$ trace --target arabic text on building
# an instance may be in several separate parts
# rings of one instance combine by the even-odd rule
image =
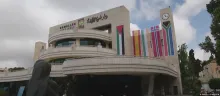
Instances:
[[[95,22],[99,22],[101,20],[106,20],[108,17],[105,13],[102,17],[102,15],[90,18],[88,18],[87,23],[91,23],[91,24]]]
[[[72,29],[74,28],[76,24],[74,23],[70,23],[72,24],[68,24],[60,27],[60,31]]]

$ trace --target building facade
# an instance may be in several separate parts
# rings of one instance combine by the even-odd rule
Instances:
[[[162,30],[159,29],[159,26],[152,26],[151,28],[142,30],[130,30],[130,20],[129,11],[123,6],[115,8],[98,13],[61,24],[51,27],[49,31],[49,38],[47,43],[41,42],[36,42],[35,46],[34,61],[41,59],[46,60],[52,64],[52,68],[51,77],[62,77],[71,76],[79,82],[84,82],[78,86],[85,86],[86,82],[90,82],[91,86],[83,87],[78,88],[76,94],[81,96],[96,95],[110,94],[119,96],[119,94],[134,96],[144,96],[169,94],[168,95],[182,94],[182,89],[181,80],[177,50],[173,18],[172,13],[170,8],[167,8],[160,10],[160,19],[162,26]],[[32,69],[27,69],[29,70],[20,71],[24,73],[15,73],[18,75],[6,73],[3,75],[4,79],[0,79],[0,82],[5,82],[27,80],[30,78]],[[99,90],[94,90],[97,88],[92,86],[101,86]],[[132,37],[130,34],[132,31]],[[22,77],[18,76],[22,74]]]
[[[203,67],[203,72],[202,70],[199,74],[200,78],[199,78],[202,84],[202,89],[206,90],[207,91],[212,91],[212,88],[211,90],[208,83],[210,79],[216,78],[220,78],[220,66],[218,66],[215,60],[212,60],[209,64]]]

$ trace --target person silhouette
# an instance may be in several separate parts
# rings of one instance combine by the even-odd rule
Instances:
[[[53,88],[58,86],[55,82],[49,79],[49,77],[51,70],[51,65],[47,62],[43,60],[37,60],[35,64],[33,69],[32,76],[29,81],[29,82],[27,90],[26,96],[58,96],[58,88]]]

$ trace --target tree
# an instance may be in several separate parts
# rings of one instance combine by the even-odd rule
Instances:
[[[182,83],[183,89],[183,93],[187,94],[188,93],[190,92],[189,87],[188,81],[187,78],[189,77],[188,70],[188,58],[187,49],[187,45],[185,44],[180,45],[182,46],[177,46],[179,47],[178,54],[179,61],[181,74]]]
[[[202,66],[201,68],[202,63],[199,59],[195,59],[194,55],[194,51],[192,48],[189,52],[189,56],[188,57],[187,46],[186,44],[181,44],[183,45],[179,46],[178,54],[180,67],[182,83],[183,87],[183,93],[186,94],[193,94],[193,96],[199,96],[201,85],[200,81],[198,79],[198,73],[202,70]]]
[[[212,89],[217,90],[215,89],[220,89],[220,78],[214,78],[210,80],[209,81],[209,87]]]
[[[205,39],[205,41],[199,44],[200,48],[202,49],[206,52],[210,52],[211,54],[211,56],[214,56],[212,55],[216,53],[214,43],[212,42],[210,37],[208,36],[206,36]]]
[[[198,96],[200,92],[201,85],[199,79],[198,81],[199,75],[199,73],[202,69],[201,65],[201,61],[199,59],[195,59],[194,55],[194,51],[192,48],[189,52],[189,57],[188,55],[189,64],[188,62],[189,69],[188,69],[190,77],[190,80],[188,80],[188,84],[189,83],[191,84],[189,85],[191,90],[192,90],[192,94],[195,96]]]
[[[215,53],[216,61],[216,62],[219,66],[220,64],[220,39],[218,40],[216,40],[216,55]]]
[[[207,10],[211,15],[213,18],[214,13],[217,8],[219,8],[220,4],[220,0],[211,0],[209,4],[206,5],[207,9]]]
[[[212,36],[216,42],[217,43],[213,43],[208,35],[207,37],[206,37],[204,42],[203,42],[199,44],[200,48],[204,50],[206,52],[210,52],[211,54],[210,60],[211,59],[216,59],[217,64],[220,65],[220,0],[211,0],[209,4],[206,5],[207,9],[207,11],[211,14],[212,18],[212,22],[211,27],[210,26]]]

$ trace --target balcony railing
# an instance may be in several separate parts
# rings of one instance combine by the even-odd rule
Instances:
[[[51,43],[51,42],[67,38],[90,38],[99,39],[107,41],[111,41],[111,34],[110,34],[106,32],[97,30],[89,29],[80,29],[76,31],[71,30],[61,31],[49,34],[49,37],[48,42]]]
[[[42,50],[40,54],[39,59],[43,59],[56,58],[56,57],[58,58],[63,56],[70,57],[78,56],[83,57],[89,57],[106,56],[111,56],[116,55],[116,51],[112,49],[104,48],[102,48],[102,46],[93,47],[85,46],[76,46],[76,44],[73,45],[69,47],[55,47],[57,48],[50,47],[46,50]]]
[[[78,60],[72,59],[68,59],[64,62],[63,66],[65,74],[80,74],[85,73],[85,74],[94,72],[95,73],[99,73],[119,72],[155,72],[167,74],[174,76],[178,76],[178,71],[177,64],[173,64],[163,59],[157,58],[143,57],[125,56],[111,56],[107,57],[99,57],[80,59],[76,59]]]

